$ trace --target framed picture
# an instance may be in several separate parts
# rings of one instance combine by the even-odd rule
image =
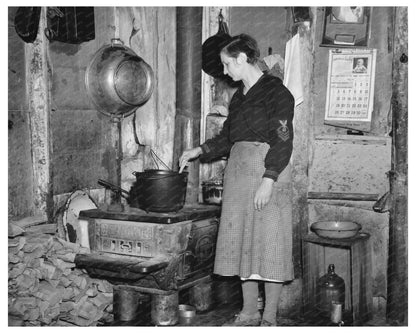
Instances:
[[[323,26],[323,34],[321,46],[336,47],[368,47],[368,41],[370,22],[370,7],[350,6],[352,7],[325,7],[325,12]]]

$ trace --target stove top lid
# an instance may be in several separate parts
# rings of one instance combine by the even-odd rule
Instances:
[[[178,223],[179,222],[191,220],[197,220],[220,216],[221,207],[216,205],[189,205],[177,212],[161,213],[152,212],[146,213],[146,211],[131,207],[125,207],[125,211],[121,212],[115,212],[98,209],[84,210],[79,213],[79,218],[94,218],[118,220],[126,221],[139,222],[166,224]]]

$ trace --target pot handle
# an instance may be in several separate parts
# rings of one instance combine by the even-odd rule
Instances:
[[[116,45],[120,45],[124,46],[124,42],[119,38],[111,38],[111,47],[113,47],[116,43]]]
[[[99,185],[103,186],[116,193],[118,193],[124,197],[124,195],[129,195],[129,192],[125,190],[120,187],[102,179],[99,179],[98,182]]]

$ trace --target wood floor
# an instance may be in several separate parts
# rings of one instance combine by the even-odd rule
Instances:
[[[241,309],[241,302],[217,305],[211,310],[204,313],[197,313],[195,318],[191,326],[207,327],[216,326],[221,326],[232,321],[235,316]],[[315,317],[311,318],[298,317],[290,318],[286,318],[278,317],[278,326],[326,326],[336,326],[321,318],[321,319]],[[131,321],[115,321],[106,325],[111,326],[156,326],[151,322],[150,313],[150,308],[145,308],[140,311],[136,319]],[[384,316],[375,315],[372,320],[362,325],[363,326],[389,326],[386,322]],[[182,326],[178,324],[174,326]]]

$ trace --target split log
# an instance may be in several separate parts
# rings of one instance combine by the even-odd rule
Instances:
[[[72,243],[64,240],[60,238],[57,238],[57,239],[64,247],[72,250],[73,252],[78,253],[80,252],[81,246],[80,244],[76,243]]]
[[[16,254],[17,253],[22,249],[26,241],[26,238],[24,237],[17,237],[19,238],[9,239],[8,243],[9,251],[11,251]]]
[[[62,285],[63,286],[66,288],[70,286],[71,285],[73,281],[68,278],[67,277],[63,275],[63,276],[60,277],[60,282]]]
[[[47,310],[50,305],[49,302],[45,301],[39,299],[38,301],[38,305],[40,313],[40,317],[43,318],[46,310]]]
[[[95,287],[91,287],[87,289],[85,293],[87,295],[90,297],[96,297],[98,294],[98,292],[96,288]]]
[[[42,276],[41,272],[37,269],[31,268],[32,267],[27,267],[24,272],[23,274],[25,274],[29,276],[31,278],[35,280],[38,280],[42,278]]]
[[[88,319],[95,321],[96,320],[100,318],[96,318],[99,313],[99,311],[97,307],[92,303],[88,302],[85,302],[81,304],[78,310],[78,314],[81,318]]]
[[[75,259],[76,254],[72,252],[64,253],[60,254],[62,253],[57,252],[56,255],[56,257],[66,262],[70,262],[73,263]],[[75,267],[75,266],[76,265],[72,266]]]
[[[39,247],[38,247],[29,253],[25,251],[25,256],[24,254],[23,260],[25,263],[29,263],[35,259],[39,258],[43,256],[44,256],[47,251],[41,246]]]
[[[113,302],[113,294],[107,293],[100,293],[95,297],[90,299],[90,300],[98,309],[103,311],[104,310]]]
[[[24,320],[21,318],[9,315],[8,318],[8,326],[10,327],[14,326],[19,327],[24,326]]]
[[[40,266],[40,271],[42,275],[41,279],[53,279],[54,275],[55,275],[56,267],[49,262],[42,262]]]
[[[60,311],[60,307],[59,304],[54,305],[56,306],[49,307],[45,310],[44,315],[44,316],[40,318],[40,321],[46,324],[50,324],[52,321],[57,319],[59,315]]]
[[[88,299],[88,295],[86,295],[84,290],[79,290],[79,293],[76,293],[75,297],[73,299],[74,301],[77,305],[77,309]]]
[[[60,312],[61,314],[67,312],[69,313],[70,312],[75,309],[75,302],[69,301],[65,302],[62,302],[60,305]]]
[[[113,291],[113,286],[106,280],[99,280],[97,279],[93,282],[97,284],[97,287],[98,291],[105,293],[112,293]]]
[[[48,258],[54,266],[58,268],[63,271],[66,269],[70,268],[70,269],[75,267],[75,264],[70,262],[67,262],[63,260],[51,255],[52,256],[48,256]]]
[[[15,316],[23,317],[26,311],[29,309],[33,308],[37,308],[37,301],[36,297],[21,297],[17,298],[12,302],[11,307],[9,304],[9,314]]]
[[[41,258],[36,258],[29,263],[28,262],[27,267],[39,270],[40,272],[40,269],[44,263],[44,258],[40,257]]]
[[[17,263],[15,266],[14,264],[12,269],[9,269],[9,273],[8,278],[10,279],[14,279],[21,274],[22,274],[25,269],[26,269],[27,265],[23,263]]]
[[[60,320],[57,320],[55,324],[53,324],[53,326],[66,327],[76,327],[78,326],[70,322],[66,321],[62,319],[58,319]]]
[[[8,258],[8,262],[11,263],[16,264],[20,262],[21,260],[21,259],[18,255],[11,253],[9,253]]]
[[[25,237],[26,238],[26,242],[23,248],[24,252],[32,252],[38,248],[42,248],[43,249],[45,253],[53,246],[53,236],[49,235],[41,234],[26,234]]]
[[[71,287],[67,287],[69,288],[65,288],[62,295],[62,301],[69,301],[73,300],[73,299],[75,295],[75,289],[77,288]]]
[[[68,278],[72,280],[74,285],[81,289],[85,289],[85,288],[87,285],[87,281],[86,277],[74,274],[75,273],[70,273],[72,274],[68,275]]]
[[[39,291],[35,293],[35,296],[45,301],[49,302],[50,306],[51,307],[52,307],[62,300],[62,297],[64,293],[64,288],[60,287],[55,288],[48,282],[43,280],[39,284]]]
[[[29,290],[34,286],[35,282],[36,279],[34,279],[31,277],[25,274],[20,274],[16,279],[16,284],[17,288],[24,291],[28,291]]]
[[[55,235],[57,231],[57,225],[54,223],[50,223],[52,224],[45,224],[27,227],[25,230],[25,233],[35,233],[48,234]]]
[[[38,215],[40,216],[32,216],[26,217],[22,219],[14,221],[10,221],[10,223],[12,223],[24,229],[31,226],[38,225],[44,223],[48,222],[47,221],[43,215],[42,216]]]
[[[110,303],[105,309],[106,312],[113,313],[113,303]]]
[[[24,234],[25,230],[17,225],[14,224],[9,222],[8,227],[8,237],[15,237]]]
[[[35,321],[39,318],[40,314],[39,308],[35,307],[37,308],[28,308],[25,312],[23,316],[23,319],[26,321]]]

